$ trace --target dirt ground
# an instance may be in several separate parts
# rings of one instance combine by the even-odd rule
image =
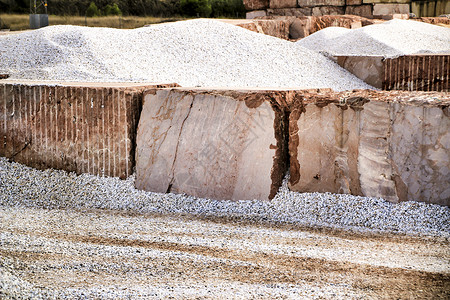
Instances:
[[[73,295],[106,298],[193,298],[246,299],[300,298],[323,299],[339,298],[384,299],[450,299],[450,258],[449,243],[446,239],[367,234],[294,228],[280,226],[198,219],[185,216],[139,215],[108,211],[93,211],[54,210],[0,207],[0,269],[21,280],[22,286],[11,288],[4,280],[0,290],[0,296],[13,298],[28,289],[49,291],[58,295]]]

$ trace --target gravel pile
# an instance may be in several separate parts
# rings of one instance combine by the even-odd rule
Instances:
[[[10,163],[4,158],[0,158],[0,205],[57,209],[73,208],[78,209],[106,209],[121,210],[142,213],[153,213],[188,214],[203,217],[218,217],[233,218],[258,222],[268,222],[301,225],[299,226],[335,228],[361,232],[398,233],[425,236],[433,236],[450,238],[450,208],[441,206],[416,202],[405,202],[398,204],[392,204],[382,199],[326,193],[299,193],[288,191],[286,179],[273,201],[222,201],[198,198],[182,194],[163,194],[140,191],[134,188],[134,176],[125,180],[101,177],[85,174],[80,175],[54,170],[39,171],[16,163]]]
[[[161,24],[130,30],[68,26],[52,26],[24,33],[0,37],[0,73],[9,73],[13,79],[72,81],[85,81],[177,83],[186,87],[253,87],[276,88],[332,88],[336,90],[372,88],[322,55],[308,49],[298,47],[293,43],[269,36],[252,32],[243,28],[218,21],[201,19],[172,23]]]
[[[374,55],[388,57],[392,57],[409,54],[424,53],[450,53],[450,28],[447,28],[422,22],[395,19],[384,23],[371,25],[356,29],[350,29],[335,27],[329,27],[321,30],[297,42],[298,46],[333,55]]]

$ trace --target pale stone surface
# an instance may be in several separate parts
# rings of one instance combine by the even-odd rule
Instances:
[[[345,0],[298,0],[298,6],[303,7],[307,7],[326,6],[342,6],[346,5]]]
[[[312,11],[312,15],[315,16],[335,15],[343,15],[345,12],[344,7],[338,6],[316,6],[318,7],[313,7]]]
[[[300,39],[305,37],[309,35],[308,24],[309,23],[308,19],[300,19],[296,18],[292,23],[289,28],[289,38],[292,39]]]
[[[358,195],[358,176],[355,162],[352,169],[348,162],[352,161],[356,162],[357,154],[357,137],[352,129],[359,127],[359,113],[352,110],[343,110],[339,107],[333,104],[321,108],[314,104],[306,105],[306,110],[300,117],[298,121],[298,133],[299,137],[298,154],[298,159],[300,163],[300,181],[290,188],[294,190],[300,190],[303,192],[319,192],[350,193]],[[352,176],[348,175],[352,171]]]
[[[402,185],[410,187],[404,191],[406,199],[411,200],[421,199],[423,201],[446,205],[450,204],[450,155],[450,134],[449,130],[450,126],[449,108],[410,106],[403,106],[398,103],[394,103],[391,108],[394,119],[391,136],[392,159],[397,169],[396,173],[400,175]],[[442,186],[438,182],[448,182]]]
[[[145,98],[137,135],[136,168],[136,187],[147,191],[186,193],[190,195],[215,199],[230,199],[234,200],[253,199],[269,199],[273,189],[277,190],[272,181],[277,145],[274,128],[275,114],[269,102],[264,100],[259,103],[253,103],[245,100],[248,95],[244,93],[244,99],[234,95],[227,95],[212,91],[204,92],[197,92],[182,90],[160,90],[155,94],[148,94]]]
[[[410,11],[409,4],[375,4],[373,10],[373,15],[377,16],[378,15],[383,15],[402,14],[409,14]]]
[[[293,8],[297,7],[297,0],[270,0],[270,5],[269,3],[270,8]]]
[[[372,12],[372,6],[370,5],[360,5],[356,6],[346,6],[345,10],[345,14],[350,15],[356,15],[366,17],[370,17],[373,15]]]
[[[289,39],[289,26],[292,21],[287,19],[272,20],[270,19],[258,19],[234,24],[236,25],[252,31],[272,36],[283,39]]]
[[[246,13],[246,19],[252,19],[261,17],[266,16],[266,11],[264,10],[254,10],[256,11],[251,11]]]
[[[380,197],[392,202],[413,200],[450,206],[450,135],[447,130],[450,126],[450,117],[448,105],[450,98],[444,93],[371,92],[366,94],[357,92],[334,95],[312,97],[303,105],[304,111],[298,115],[291,113],[290,137],[291,171],[290,188],[295,191],[304,192],[328,192]]]
[[[260,10],[265,9],[269,7],[269,0],[243,0],[243,3],[246,9],[250,11],[253,10]]]
[[[381,89],[383,86],[383,72],[384,68],[382,56],[338,56],[336,58],[339,65],[347,70],[365,82],[377,88]]]

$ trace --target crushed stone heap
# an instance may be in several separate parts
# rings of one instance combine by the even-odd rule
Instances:
[[[371,25],[356,29],[351,29],[336,27],[328,27],[317,32],[295,43],[302,48],[298,51],[303,51],[303,47],[332,55],[354,55],[358,56],[371,55],[390,57],[412,54],[427,53],[450,53],[450,28],[442,27],[421,22],[406,20],[395,19],[379,24]]]
[[[255,33],[239,27],[218,21],[200,19],[173,23],[161,24],[130,30],[103,28],[92,28],[73,26],[52,26],[33,31],[0,37],[0,73],[8,73],[13,79],[72,81],[123,82],[175,82],[184,87],[254,87],[277,88],[331,88],[335,90],[348,90],[358,88],[372,88],[320,54],[304,48],[299,48],[293,43],[261,34]]]

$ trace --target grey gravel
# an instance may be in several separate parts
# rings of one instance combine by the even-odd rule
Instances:
[[[271,201],[228,201],[197,198],[184,194],[164,194],[141,191],[134,188],[135,177],[131,176],[125,180],[108,177],[100,177],[87,174],[78,175],[58,170],[38,170],[0,158],[0,206],[30,207],[52,209],[108,209],[144,213],[185,214],[203,217],[218,217],[239,219],[257,222],[271,222],[311,227],[332,228],[361,232],[398,233],[412,235],[442,237],[448,239],[450,235],[450,209],[443,206],[412,201],[393,204],[380,198],[362,197],[342,194],[320,193],[300,193],[289,191],[286,178],[276,197]]]
[[[320,52],[330,55],[369,55],[389,57],[393,57],[403,55],[423,53],[450,53],[450,28],[443,27],[422,22],[406,20],[395,19],[384,23],[371,25],[356,29],[349,29],[337,27],[327,27],[297,42],[296,45]]]
[[[175,83],[187,87],[225,87],[229,88],[248,87],[279,88],[332,88],[336,90],[348,90],[360,88],[372,88],[322,55],[284,40],[247,30],[240,27],[214,20],[204,20],[203,19],[161,24],[130,30],[68,26],[51,26],[36,30],[13,35],[0,36],[0,73],[9,73],[11,79],[104,82],[136,82]]]

